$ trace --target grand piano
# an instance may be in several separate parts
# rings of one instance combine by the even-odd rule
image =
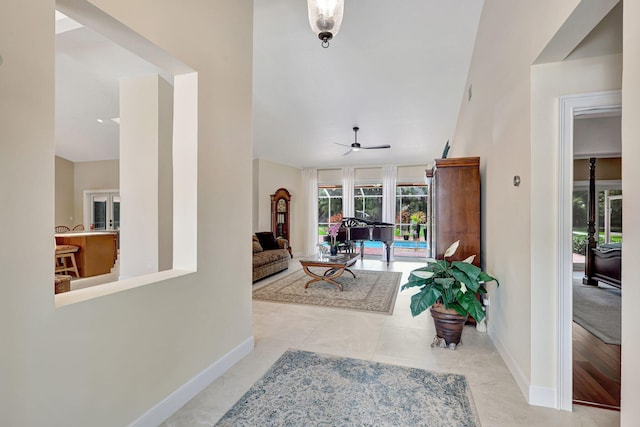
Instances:
[[[350,245],[359,242],[361,259],[364,257],[364,241],[379,241],[383,242],[386,252],[386,260],[388,265],[390,257],[391,246],[394,240],[394,224],[379,222],[369,221],[357,218],[343,218],[341,227],[338,233],[336,240]]]

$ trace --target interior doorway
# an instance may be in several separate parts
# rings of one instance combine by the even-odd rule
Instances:
[[[572,245],[573,265],[573,318],[572,331],[573,403],[615,410],[620,410],[621,364],[621,284],[620,277],[621,244],[623,237],[622,220],[621,157],[592,157],[588,159],[581,159],[581,140],[579,132],[574,132],[574,176]],[[620,114],[606,118],[613,131],[603,139],[603,146],[620,140]],[[583,124],[576,120],[576,129]]]
[[[574,170],[578,160],[585,157],[622,157],[621,145],[617,150],[609,150],[600,145],[592,146],[576,140],[579,134],[575,121],[607,117],[620,117],[621,107],[621,99],[620,90],[596,93],[565,96],[560,98],[560,127],[561,131],[560,148],[560,176],[561,196],[559,205],[560,227],[559,252],[560,256],[559,319],[559,334],[560,362],[559,377],[560,407],[569,411],[574,403],[585,404],[611,409],[619,409],[620,363],[620,345],[606,344],[590,330],[574,320],[579,310],[574,311],[575,304],[580,302],[574,298],[576,286],[583,286],[581,278],[585,276],[584,267],[580,265],[580,259],[576,260],[574,245],[578,239],[574,239],[574,214],[580,203],[578,194],[581,190],[581,181],[574,178],[578,170]],[[588,291],[593,291],[594,287],[590,286]]]

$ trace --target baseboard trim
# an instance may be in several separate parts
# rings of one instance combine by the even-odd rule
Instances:
[[[529,391],[529,404],[534,406],[538,406],[557,409],[557,395],[556,390],[548,387],[530,386]]]
[[[513,357],[500,340],[497,335],[495,328],[491,325],[488,326],[488,334],[507,366],[515,380],[522,394],[530,405],[552,408],[556,408],[557,396],[556,390],[551,388],[534,386],[530,384],[527,378],[521,370]]]
[[[529,401],[529,382],[527,378],[520,369],[518,365],[513,357],[503,344],[498,337],[495,329],[489,321],[488,326],[488,334],[502,358],[505,362],[521,392],[527,401]]]
[[[174,413],[235,364],[249,354],[254,349],[254,338],[251,336],[194,377],[181,386],[157,404],[132,423],[129,425],[132,427],[156,427],[163,422]]]

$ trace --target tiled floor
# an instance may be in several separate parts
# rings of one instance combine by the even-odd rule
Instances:
[[[253,301],[255,350],[212,384],[166,421],[163,426],[212,426],[288,348],[293,348],[433,370],[464,374],[468,379],[483,426],[619,426],[619,412],[576,406],[573,413],[529,406],[487,334],[478,332],[472,326],[466,326],[463,335],[463,345],[454,351],[446,349],[433,349],[429,346],[435,334],[432,319],[426,313],[412,319],[408,307],[412,291],[399,293],[393,315],[370,314],[344,310]],[[409,272],[421,264],[407,262],[392,262],[389,269],[403,272],[403,284]],[[355,269],[384,270],[386,265],[376,259],[356,263]],[[288,274],[300,265],[294,259],[288,272],[280,274]],[[259,282],[256,286],[262,286],[278,276]]]

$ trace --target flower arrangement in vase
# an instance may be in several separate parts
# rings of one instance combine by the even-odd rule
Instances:
[[[330,246],[330,254],[333,256],[337,255],[338,249],[337,238],[338,232],[341,226],[340,222],[332,224],[331,224],[328,230],[328,235],[330,236],[330,240],[329,244]]]

